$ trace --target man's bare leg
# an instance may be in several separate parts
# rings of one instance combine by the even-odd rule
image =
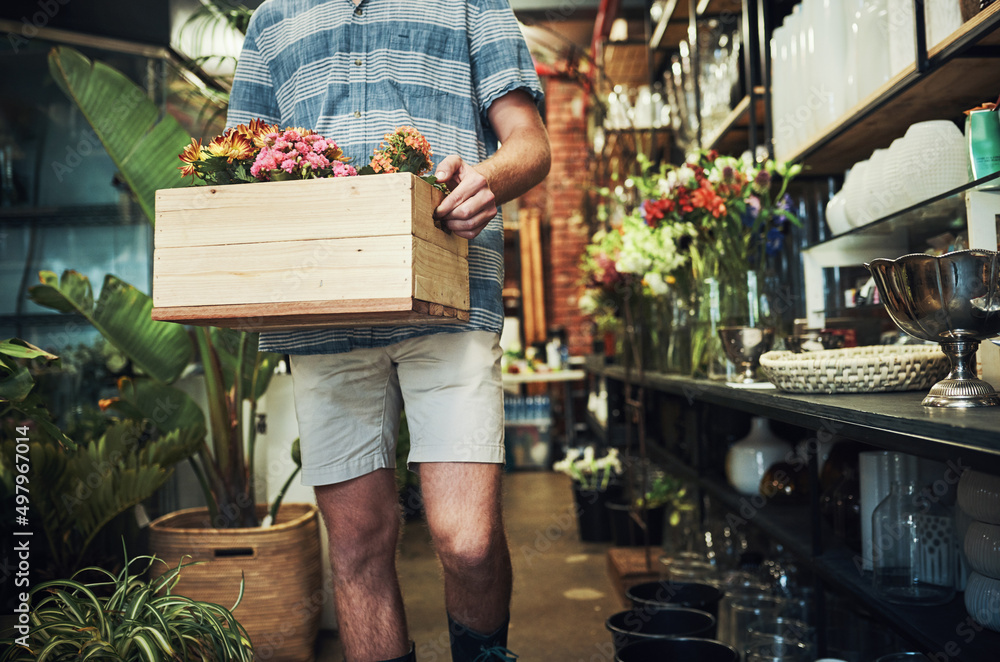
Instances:
[[[396,556],[400,523],[399,501],[394,469],[381,469],[361,477],[340,483],[315,488],[318,503],[328,530],[337,616],[345,657],[348,662],[375,662],[403,656],[411,649],[396,568]]]
[[[420,465],[421,486],[427,519],[436,550],[444,570],[446,608],[453,619],[462,625],[478,633],[491,634],[506,623],[509,617],[512,583],[511,562],[502,518],[501,485],[503,465],[483,463],[424,463]]]

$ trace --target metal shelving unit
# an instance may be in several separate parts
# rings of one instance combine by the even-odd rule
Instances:
[[[870,577],[857,570],[855,553],[836,537],[820,515],[818,489],[811,489],[809,501],[793,505],[771,501],[755,508],[751,518],[739,516],[747,498],[736,493],[719,473],[720,469],[712,453],[718,451],[718,441],[696,427],[731,411],[757,415],[810,430],[839,434],[881,449],[901,451],[941,461],[957,461],[984,471],[1000,472],[1000,435],[997,431],[997,412],[988,409],[939,412],[920,405],[923,392],[906,392],[871,395],[800,395],[771,390],[733,388],[722,383],[647,372],[641,377],[641,384],[650,395],[678,400],[682,404],[685,432],[692,452],[678,453],[675,430],[660,430],[649,434],[648,455],[677,475],[696,482],[701,489],[733,513],[757,527],[798,558],[824,587],[854,601],[880,622],[913,645],[933,654],[946,653],[954,662],[993,662],[1000,647],[1000,634],[985,630],[969,621],[961,595],[941,607],[908,607],[887,603],[874,593]],[[586,366],[592,374],[603,376],[610,386],[625,381],[624,367],[591,359]],[[811,487],[819,486],[814,457],[807,469]],[[609,419],[610,429],[593,424],[595,434],[613,435],[613,426],[624,424]]]

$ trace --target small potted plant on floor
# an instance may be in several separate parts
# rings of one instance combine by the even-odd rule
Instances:
[[[584,449],[570,449],[565,458],[553,465],[554,470],[567,474],[573,481],[572,486],[580,540],[586,542],[607,542],[612,538],[611,524],[605,504],[611,499],[616,497],[620,490],[618,479],[622,472],[622,466],[617,448],[609,448],[604,456],[597,457],[594,448],[589,446]]]
[[[54,580],[37,585],[31,592],[31,607],[26,623],[15,626],[13,636],[2,641],[6,648],[0,662],[16,662],[32,660],[118,660],[122,662],[147,662],[153,660],[201,660],[205,662],[252,662],[254,655],[247,633],[226,606],[193,600],[171,592],[184,566],[180,564],[149,583],[143,579],[150,567],[162,562],[146,555],[125,562],[125,568],[116,574],[94,567],[84,569],[69,579]]]

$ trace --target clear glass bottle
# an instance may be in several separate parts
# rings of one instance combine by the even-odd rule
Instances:
[[[952,514],[941,504],[918,493],[913,483],[894,480],[890,494],[876,507],[872,515],[873,539],[874,586],[877,592],[885,599],[891,602],[912,605],[940,605],[954,598],[954,583],[957,561]]]

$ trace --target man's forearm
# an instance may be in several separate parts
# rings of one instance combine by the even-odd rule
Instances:
[[[498,206],[516,198],[525,193],[544,179],[549,172],[551,160],[550,148],[546,128],[540,123],[536,126],[527,123],[514,128],[511,133],[493,156],[475,167],[486,179],[495,197]]]

